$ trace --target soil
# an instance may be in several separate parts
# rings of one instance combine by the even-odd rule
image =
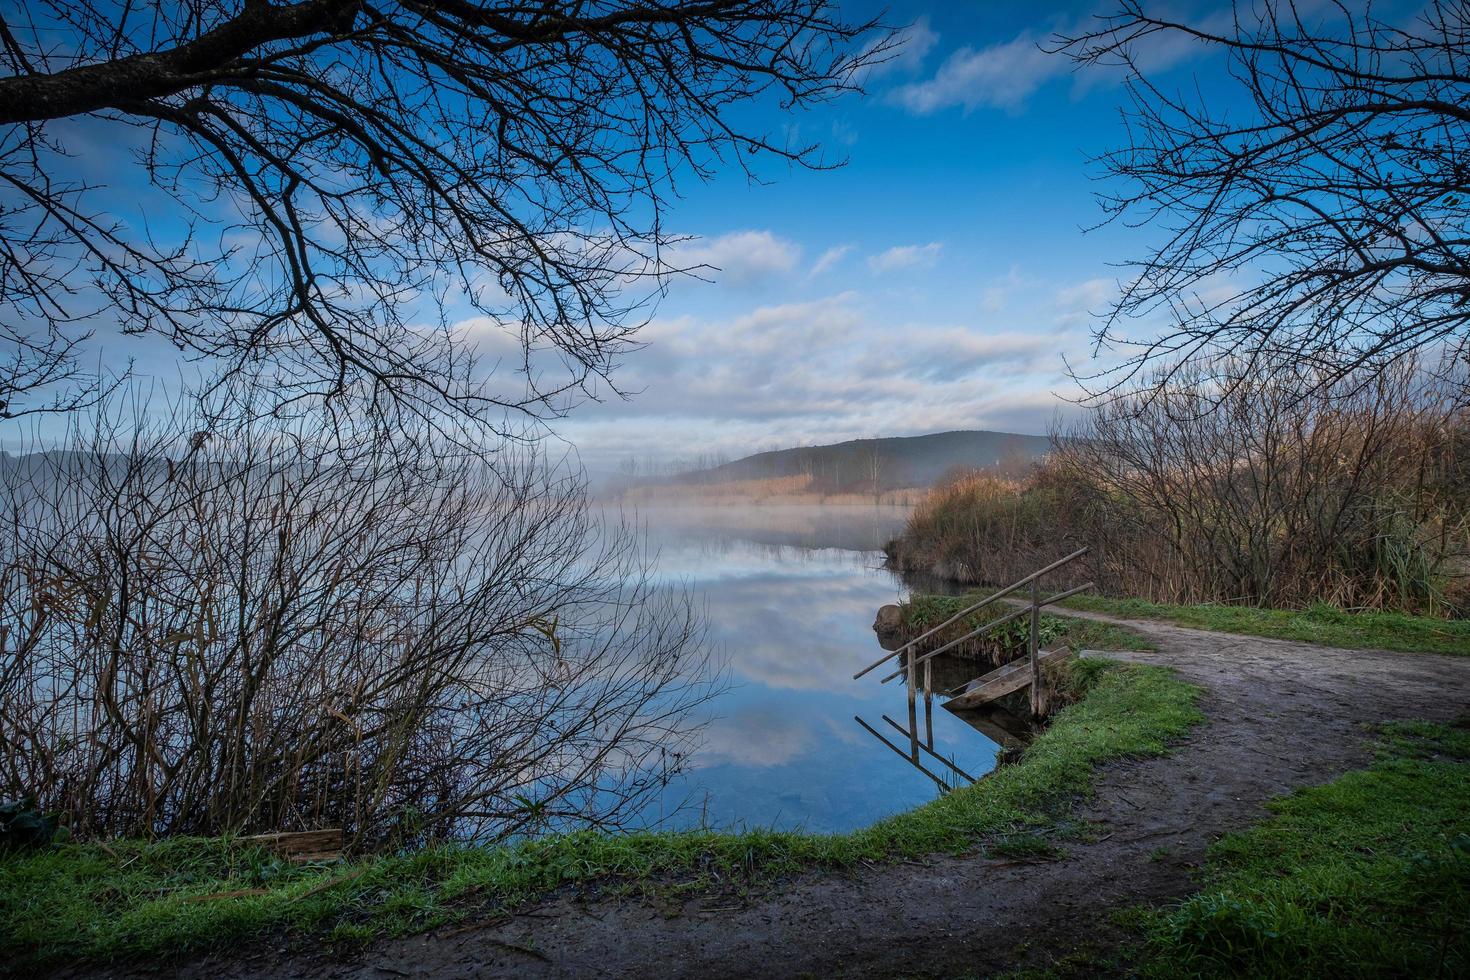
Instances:
[[[1340,649],[1199,631],[1150,622],[1125,622],[1158,643],[1158,652],[1108,655],[1169,666],[1206,691],[1200,705],[1207,718],[1168,757],[1119,762],[1100,773],[1096,798],[1079,811],[1097,830],[1092,843],[1069,843],[1063,860],[1037,863],[953,857],[867,868],[847,874],[815,873],[743,899],[701,897],[673,907],[638,899],[560,897],[511,917],[373,945],[348,960],[266,946],[167,967],[177,977],[679,977],[982,976],[1026,966],[1042,966],[1075,952],[1106,951],[1119,937],[1109,914],[1134,904],[1159,902],[1192,892],[1191,875],[1216,837],[1266,818],[1265,801],[1369,763],[1373,724],[1402,719],[1452,720],[1470,710],[1470,658]],[[134,967],[90,975],[134,976],[150,972]]]

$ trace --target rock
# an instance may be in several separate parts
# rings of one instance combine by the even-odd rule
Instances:
[[[874,631],[880,635],[897,633],[902,626],[903,613],[901,607],[896,604],[887,604],[879,608],[873,627]]]

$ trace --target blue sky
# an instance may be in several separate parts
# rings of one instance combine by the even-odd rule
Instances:
[[[867,82],[868,93],[793,120],[800,131],[847,158],[845,167],[832,172],[773,172],[762,186],[731,174],[703,185],[685,185],[671,225],[700,238],[689,255],[722,268],[711,283],[677,283],[642,336],[649,347],[630,358],[618,379],[637,396],[584,406],[559,427],[595,469],[623,455],[662,456],[680,450],[737,454],[777,446],[973,427],[1043,434],[1076,394],[1062,357],[1084,366],[1092,355],[1090,313],[1105,309],[1119,275],[1118,261],[1144,252],[1149,231],[1111,226],[1083,234],[1102,217],[1091,159],[1126,138],[1119,116],[1124,93],[1116,76],[1075,74],[1069,61],[1038,50],[1049,35],[1086,23],[1095,5],[904,4],[890,8],[891,19],[911,24],[905,50]],[[1152,66],[1192,85],[1191,51],[1152,51]]]
[[[760,184],[728,171],[705,183],[685,178],[665,223],[672,233],[692,236],[674,260],[719,268],[705,281],[674,282],[615,379],[631,397],[585,402],[554,427],[596,474],[631,456],[663,460],[714,452],[733,456],[772,447],[973,427],[1043,434],[1077,393],[1063,363],[1090,364],[1092,319],[1115,292],[1120,260],[1144,254],[1151,231],[1113,226],[1083,234],[1102,217],[1091,158],[1127,139],[1119,115],[1124,94],[1117,76],[1095,71],[1078,76],[1068,60],[1038,48],[1057,31],[1076,31],[1107,6],[1097,1],[1049,5],[893,2],[887,20],[908,26],[898,55],[866,79],[867,92],[794,117],[751,108],[744,122],[801,143],[819,142],[846,166],[817,172],[767,165]],[[85,123],[64,129],[75,160],[121,220],[161,221],[116,166],[118,133]],[[165,341],[122,337],[98,324],[98,362],[114,366],[133,355],[140,380],[176,384],[180,363]],[[1197,52],[1174,44],[1144,52],[1146,66],[1183,86],[1209,71]],[[851,0],[854,19],[876,11],[866,0]],[[15,435],[4,432],[0,444],[15,449]]]

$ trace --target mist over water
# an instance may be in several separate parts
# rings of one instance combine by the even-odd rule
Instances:
[[[901,746],[909,743],[882,716],[907,725],[906,692],[899,680],[879,685],[883,670],[854,681],[852,674],[883,654],[871,627],[877,609],[906,595],[904,582],[882,566],[881,545],[901,528],[908,510],[898,507],[764,505],[741,507],[676,507],[641,511],[651,545],[660,550],[659,574],[668,581],[691,583],[708,614],[711,641],[719,647],[732,685],[710,707],[714,717],[683,773],[673,779],[646,813],[648,823],[672,827],[753,828],[837,832],[855,829],[937,797],[937,785],[853,720],[856,714]],[[933,713],[934,751],[975,777],[992,769],[997,745],[938,706]],[[923,761],[931,771],[945,771],[931,756]]]

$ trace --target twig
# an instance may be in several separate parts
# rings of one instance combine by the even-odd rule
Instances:
[[[319,883],[296,897],[291,901],[298,901],[340,884],[356,879],[363,874],[363,868],[336,878]]]
[[[486,937],[486,941],[492,944],[533,957],[547,963],[552,963],[551,959],[544,954],[536,950],[510,942],[490,937]]]
[[[198,903],[217,900],[258,896],[268,894],[269,890],[265,888],[250,888],[193,896],[184,900],[191,903]]]
[[[500,915],[480,920],[438,933],[440,939],[449,938],[479,929],[491,927],[509,921],[512,916],[506,915]]]

